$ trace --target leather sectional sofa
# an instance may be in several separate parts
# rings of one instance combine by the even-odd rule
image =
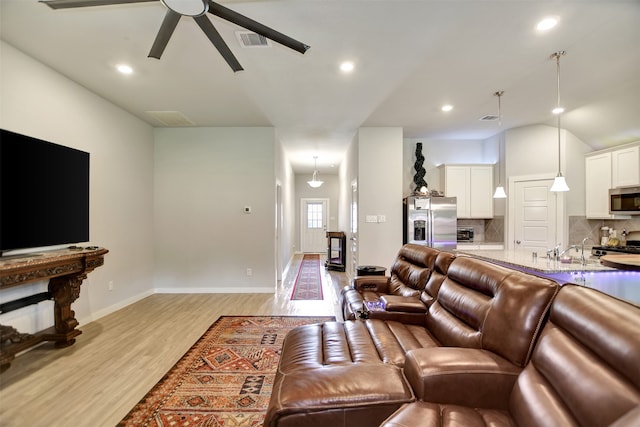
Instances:
[[[421,302],[425,308],[422,314],[413,311],[408,319],[394,312],[373,311],[343,322],[328,322],[296,328],[286,336],[264,427],[317,426],[549,426],[640,426],[640,308],[594,290],[574,285],[560,286],[553,281],[502,267],[477,259],[406,246],[400,252],[387,283],[393,283],[394,267],[400,260],[408,263],[395,272],[396,278],[421,277],[413,283],[409,303]],[[357,295],[344,291],[342,304],[357,305]],[[375,289],[381,299],[392,288],[383,286]],[[355,278],[353,290],[363,279]]]

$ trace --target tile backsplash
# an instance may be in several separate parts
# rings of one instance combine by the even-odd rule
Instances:
[[[600,245],[601,227],[609,227],[618,231],[618,237],[623,229],[632,234],[630,238],[634,240],[640,240],[640,216],[624,220],[600,220],[588,219],[583,216],[569,216],[569,245],[576,244],[580,244],[585,237],[589,237],[597,243],[585,242],[585,245]]]
[[[458,219],[457,225],[461,227],[472,227],[474,230],[474,242],[504,243],[504,216],[497,216],[493,218],[485,220],[483,219]]]
[[[568,245],[581,244],[584,237],[589,237],[593,239],[595,243],[589,241],[585,242],[585,246],[595,246],[600,245],[601,229],[604,226],[616,229],[619,236],[623,229],[632,234],[628,238],[635,240],[640,240],[640,216],[624,220],[598,220],[588,219],[584,216],[569,216],[569,240]],[[497,216],[492,219],[457,219],[457,225],[461,227],[473,227],[474,231],[474,242],[504,243],[505,227],[505,221],[504,216]]]

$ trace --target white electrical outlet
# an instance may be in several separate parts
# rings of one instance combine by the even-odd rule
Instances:
[[[246,275],[249,277],[253,276],[252,275],[252,270],[251,268],[247,268],[246,271]]]
[[[108,289],[109,291],[113,291],[114,287],[114,283],[113,281],[109,281],[108,284]]]

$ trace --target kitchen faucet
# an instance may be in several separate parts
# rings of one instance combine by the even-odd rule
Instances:
[[[594,239],[592,239],[589,235],[582,240],[581,247],[581,258],[580,256],[581,265],[585,266],[586,264],[586,259],[584,255],[584,246],[586,241],[591,240],[594,244],[596,243]]]
[[[559,258],[559,253],[561,246],[561,244],[559,243],[552,249],[547,250],[546,254],[548,259],[551,259],[551,256],[553,256],[553,258],[556,262]]]
[[[562,251],[557,255],[557,259],[560,259],[564,254],[568,252],[572,249],[575,249],[577,254],[579,247],[578,245],[571,245]]]

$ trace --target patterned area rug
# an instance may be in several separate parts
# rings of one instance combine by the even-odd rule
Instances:
[[[333,317],[249,316],[221,316],[194,345],[129,413],[118,425],[131,427],[152,426],[162,427],[229,426],[241,427],[262,425],[270,397],[284,337],[288,331],[297,326],[334,320]]]
[[[290,300],[322,300],[323,298],[321,278],[320,267],[320,254],[305,254],[301,262]]]

